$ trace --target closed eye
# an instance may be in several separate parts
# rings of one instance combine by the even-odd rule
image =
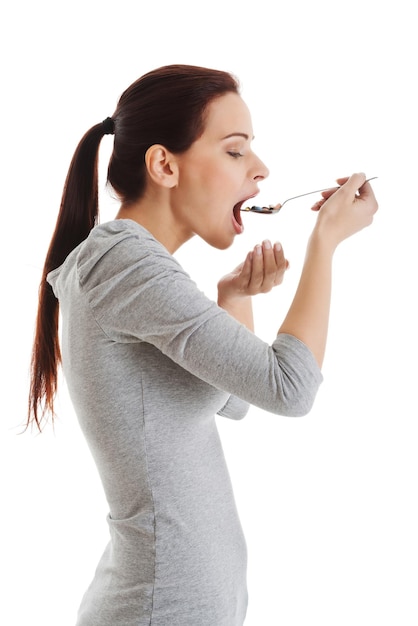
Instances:
[[[244,155],[242,153],[234,151],[228,151],[228,153],[231,157],[236,158],[243,157]]]

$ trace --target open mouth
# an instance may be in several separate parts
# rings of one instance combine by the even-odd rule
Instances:
[[[240,227],[243,227],[241,212],[241,208],[245,201],[244,200],[239,202],[233,207],[233,212],[234,218],[237,223]]]
[[[242,207],[250,198],[254,198],[258,192],[244,198],[235,204],[233,208],[233,221],[235,229],[237,234],[241,234],[244,229],[244,225],[242,221]]]

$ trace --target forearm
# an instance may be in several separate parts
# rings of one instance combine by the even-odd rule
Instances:
[[[254,324],[252,304],[252,300],[251,296],[244,296],[232,298],[222,298],[219,294],[218,301],[218,305],[229,313],[234,318],[254,333]]]
[[[318,233],[314,230],[309,242],[300,280],[291,306],[278,332],[285,333],[295,336],[308,346],[312,352],[320,367],[322,367],[325,351],[328,329],[331,297],[332,267],[333,249],[323,241]]]
[[[332,262],[334,251],[341,242],[372,223],[374,215],[378,206],[370,185],[365,179],[365,174],[354,174],[348,178],[336,180],[340,186],[337,191],[331,190],[323,193],[323,199],[312,208],[320,211],[317,222],[310,239],[300,281],[292,305],[279,331],[293,335],[302,341],[310,348],[320,367],[323,361],[327,337],[331,296]]]

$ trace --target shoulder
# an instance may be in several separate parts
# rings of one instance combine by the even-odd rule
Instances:
[[[168,270],[184,273],[180,264],[150,232],[132,220],[114,220],[95,227],[85,241],[78,250],[76,262],[80,284],[91,287],[117,276],[121,278],[125,274],[140,268],[144,271],[147,267],[153,274]]]

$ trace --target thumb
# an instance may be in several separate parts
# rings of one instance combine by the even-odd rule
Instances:
[[[365,173],[354,173],[349,177],[341,178],[337,179],[337,183],[343,186],[343,188],[351,194],[355,195],[356,193],[362,186],[366,181],[366,177]]]

